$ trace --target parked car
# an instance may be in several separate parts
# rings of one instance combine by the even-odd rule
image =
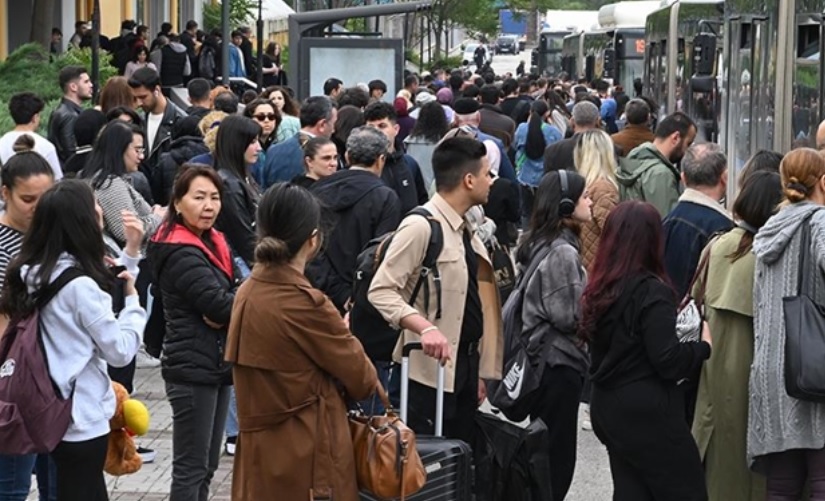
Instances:
[[[462,58],[465,65],[474,65],[474,60],[476,48],[480,45],[483,47],[485,54],[485,62],[492,63],[492,53],[486,45],[475,42],[466,44],[464,50]]]
[[[518,37],[514,35],[500,35],[496,41],[495,50],[495,54],[508,53],[517,55],[519,52],[519,48]]]

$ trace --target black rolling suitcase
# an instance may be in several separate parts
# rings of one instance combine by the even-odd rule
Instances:
[[[435,430],[436,436],[416,436],[417,449],[427,472],[427,481],[423,488],[413,495],[406,496],[406,501],[473,501],[473,455],[471,447],[465,442],[442,437],[443,427],[444,377],[444,367],[439,364],[437,375]],[[412,343],[404,346],[401,370],[401,419],[406,423],[409,392],[409,355],[412,350],[422,349],[421,343]],[[380,499],[362,492],[360,496],[362,501],[374,501]]]

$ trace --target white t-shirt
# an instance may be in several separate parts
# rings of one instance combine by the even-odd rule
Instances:
[[[148,116],[147,127],[147,138],[146,157],[148,158],[152,150],[153,146],[158,130],[163,118],[163,113],[159,114],[151,114],[151,112]]]
[[[35,142],[34,151],[44,157],[51,167],[54,173],[55,180],[60,180],[63,176],[61,165],[54,146],[50,141],[35,132],[21,131],[11,131],[0,137],[0,162],[5,164],[15,153],[13,147],[16,140],[22,135],[26,134],[32,136]]]

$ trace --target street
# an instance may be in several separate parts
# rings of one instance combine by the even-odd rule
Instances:
[[[139,445],[157,450],[157,457],[154,463],[144,465],[138,473],[117,478],[106,475],[111,501],[163,501],[168,499],[171,481],[172,441],[172,412],[165,395],[164,385],[159,368],[149,369],[138,369],[136,373],[134,398],[140,400],[148,407],[151,417],[150,430],[146,436],[137,438]],[[578,459],[574,479],[566,501],[607,501],[611,498],[612,486],[606,455],[602,446],[592,432],[578,430]],[[211,501],[230,501],[232,458],[223,454],[220,466],[212,480]],[[33,486],[29,501],[37,501],[36,485]],[[298,501],[294,500],[283,500],[273,497],[272,501]]]
[[[515,75],[516,69],[520,61],[524,60],[526,69],[529,70],[530,64],[530,52],[528,48],[517,55],[509,54],[498,54],[493,56],[492,67],[497,75],[502,75],[507,72],[509,72]]]

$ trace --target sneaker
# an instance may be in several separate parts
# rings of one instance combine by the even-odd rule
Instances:
[[[138,446],[137,449],[137,453],[141,458],[144,464],[153,463],[156,457],[156,451],[154,450]]]
[[[155,368],[161,366],[161,362],[158,358],[153,357],[146,352],[145,347],[141,347],[136,356],[136,368]]]
[[[582,429],[588,431],[593,431],[592,423],[590,417],[590,406],[586,405],[583,410]]]
[[[226,454],[230,456],[234,456],[235,455],[237,436],[227,437],[225,445],[225,450]]]

